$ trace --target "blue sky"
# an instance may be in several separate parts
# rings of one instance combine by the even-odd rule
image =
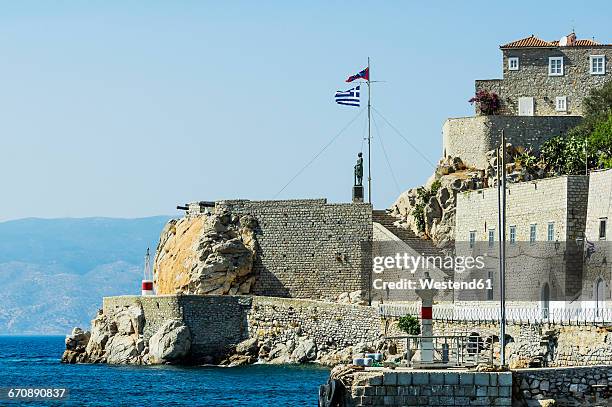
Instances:
[[[232,198],[269,199],[355,116],[357,109],[333,104],[333,92],[347,87],[343,79],[363,68],[369,55],[372,59],[372,79],[385,80],[373,90],[373,104],[429,161],[436,162],[441,154],[441,127],[445,118],[472,115],[473,109],[467,101],[473,94],[473,80],[501,77],[500,44],[533,34],[552,41],[575,28],[578,36],[612,43],[611,4],[592,0],[586,8],[575,2],[421,2],[239,2],[118,2],[21,1],[0,3],[0,72],[1,80],[0,161],[0,220],[28,217],[71,217],[94,216],[133,217],[176,213],[174,206],[190,201]],[[349,202],[356,154],[361,150],[365,121],[363,115],[280,194],[279,198],[327,197],[332,202]],[[434,169],[380,118],[375,116],[373,155],[374,205],[379,208],[390,206],[400,191],[422,184]],[[381,147],[383,143],[398,185],[393,180]]]

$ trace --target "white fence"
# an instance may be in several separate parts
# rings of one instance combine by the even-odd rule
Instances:
[[[528,307],[507,306],[506,311],[506,322],[516,324],[531,324],[552,323],[572,325],[601,324],[612,323],[612,308],[565,308],[543,309],[536,306]],[[458,322],[465,321],[488,322],[496,322],[500,320],[500,307],[482,306],[433,305],[433,320]],[[420,306],[413,304],[379,304],[379,314],[383,317],[400,317],[408,314],[420,316]]]

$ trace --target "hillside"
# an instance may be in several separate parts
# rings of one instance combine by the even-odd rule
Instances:
[[[96,311],[101,305],[101,297],[111,295],[137,293],[142,275],[143,257],[147,247],[155,248],[161,231],[169,216],[160,216],[138,219],[91,218],[75,219],[41,219],[31,218],[0,223],[0,316],[0,334],[64,334],[75,326],[88,326]]]

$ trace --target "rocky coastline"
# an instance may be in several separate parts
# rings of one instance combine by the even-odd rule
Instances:
[[[273,364],[295,364],[314,363],[329,367],[351,363],[355,357],[364,357],[365,353],[375,352],[384,354],[387,360],[391,360],[397,353],[397,349],[380,338],[343,347],[334,342],[333,337],[325,341],[316,339],[304,333],[299,326],[291,329],[272,334],[273,330],[267,333],[250,337],[234,346],[228,346],[225,352],[214,355],[203,356],[194,356],[191,351],[192,334],[188,326],[180,319],[167,319],[147,341],[144,335],[144,326],[145,322],[143,310],[137,306],[132,306],[112,316],[107,316],[101,310],[91,324],[91,330],[85,331],[80,328],[74,328],[71,334],[67,335],[65,340],[66,348],[62,357],[62,363],[97,363],[143,365],[168,364],[201,365],[213,365],[231,367],[258,363]]]

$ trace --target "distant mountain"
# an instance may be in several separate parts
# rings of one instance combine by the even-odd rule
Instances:
[[[153,256],[161,230],[170,217],[165,216],[135,219],[96,218],[66,219],[41,219],[31,218],[0,223],[0,334],[65,334],[74,326],[88,327],[101,303],[103,296],[139,293],[145,250],[150,246]]]

